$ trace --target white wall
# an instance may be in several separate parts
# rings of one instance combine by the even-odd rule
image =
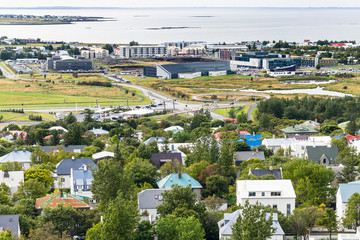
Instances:
[[[345,213],[346,207],[345,203],[342,202],[341,192],[340,191],[340,187],[337,191],[336,196],[336,210],[337,220],[340,221],[342,217],[343,218]]]
[[[258,201],[261,205],[265,206],[269,206],[268,205],[272,207],[276,204],[277,205],[277,209],[285,215],[287,215],[287,204],[290,204],[290,214],[295,208],[295,198],[283,198],[264,196],[266,197],[261,197],[261,192],[257,192],[257,196],[260,195],[260,197],[251,197],[247,198],[237,199],[237,205],[242,204],[240,205],[244,205],[247,200],[248,200],[250,204],[256,204]]]
[[[60,186],[59,182],[61,177],[64,179],[64,180],[61,185],[61,188],[69,188],[70,190],[71,186],[70,175],[61,175],[63,176],[57,176],[54,182],[54,187],[56,188],[60,188]]]

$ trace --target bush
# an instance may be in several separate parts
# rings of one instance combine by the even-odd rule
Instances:
[[[29,120],[36,121],[42,121],[42,116],[40,115],[36,115],[30,114],[29,116]]]

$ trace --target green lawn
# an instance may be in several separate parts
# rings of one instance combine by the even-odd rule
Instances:
[[[229,116],[228,112],[230,111],[231,107],[227,108],[221,108],[213,110],[214,113],[215,111],[215,113],[226,117],[230,117]],[[236,116],[242,113],[247,113],[250,107],[249,106],[245,106],[243,107],[239,110],[238,108],[236,111]]]

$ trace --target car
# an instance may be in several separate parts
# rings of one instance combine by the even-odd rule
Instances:
[[[162,106],[164,104],[160,103],[159,102],[158,106]]]
[[[112,113],[119,113],[119,111],[115,111]]]
[[[79,112],[79,114],[84,114],[84,112]]]
[[[138,109],[142,107],[139,106],[135,106],[135,108],[137,108]]]
[[[234,102],[230,102],[230,105],[234,105]]]
[[[207,103],[205,103],[204,106],[209,106],[209,104]]]
[[[90,109],[89,108],[85,108],[84,111],[90,111]]]
[[[151,104],[150,107],[157,107],[157,105],[155,104]]]
[[[111,119],[115,121],[115,120],[119,119],[116,117],[112,117]]]

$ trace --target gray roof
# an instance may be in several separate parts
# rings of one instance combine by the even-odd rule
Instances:
[[[91,132],[95,134],[96,135],[104,135],[109,134],[109,131],[102,129],[91,129],[93,130],[88,130]]]
[[[15,149],[14,151],[1,157],[0,158],[0,163],[11,162],[28,163],[32,162],[31,161],[31,152],[27,151],[26,149],[20,150]]]
[[[339,186],[338,191],[340,191],[341,197],[341,199],[343,203],[347,203],[349,198],[350,198],[352,194],[356,193],[360,193],[360,183],[359,181],[355,181],[355,182],[344,183],[340,183]]]
[[[267,140],[266,141],[269,146],[273,146],[290,145],[295,139],[293,138],[267,138],[263,140],[263,141]]]
[[[12,231],[12,235],[14,236],[18,234],[20,228],[19,221],[19,215],[0,215],[0,231],[4,231],[8,228]]]
[[[236,223],[237,220],[240,214],[242,214],[242,210],[238,209],[240,210],[237,210],[233,213],[225,213],[224,215],[224,219],[218,222],[219,231],[222,237],[231,236],[232,234],[232,227],[234,223]],[[272,234],[275,235],[285,235],[285,234],[278,220],[278,216],[277,213],[273,213],[273,221],[272,226],[275,230],[276,231]],[[271,213],[267,213],[267,218],[269,218]]]
[[[70,175],[71,168],[75,170],[77,170],[81,168],[84,164],[87,165],[91,165],[94,169],[96,166],[96,165],[91,158],[73,158],[75,159],[70,158],[66,158],[59,162],[56,167],[57,171],[57,175]]]
[[[250,169],[250,173],[255,176],[258,177],[264,176],[267,175],[272,175],[276,178],[274,179],[281,180],[282,178],[282,173],[281,169],[272,169],[274,170],[266,169]]]
[[[173,153],[153,153],[151,157],[151,163],[159,169],[160,167],[168,161],[170,161],[174,162],[175,160],[179,160],[180,164],[182,163],[182,158],[181,153],[177,152],[175,154],[175,152]]]
[[[243,151],[239,152],[235,152],[234,155],[235,165],[238,166],[242,163],[241,162],[251,159],[259,159],[262,161],[266,160],[265,159],[265,156],[263,151]]]
[[[331,164],[339,154],[337,146],[306,146],[306,150],[309,161],[310,160],[313,162],[319,163],[321,159],[321,158],[324,154]]]
[[[166,138],[164,137],[151,137],[145,141],[144,140],[144,144],[148,145],[149,144],[154,141],[159,142],[157,143],[161,143],[165,142]]]
[[[157,206],[161,204],[162,204],[162,193],[163,193],[167,190],[163,189],[147,189],[138,193],[138,208],[141,209],[156,209]]]
[[[64,146],[58,145],[60,146],[41,146],[40,149],[45,152],[48,153],[52,152],[53,151],[58,151],[65,150],[67,152],[74,152],[74,150],[80,150],[82,152],[85,147],[87,147],[87,145],[72,145]]]

